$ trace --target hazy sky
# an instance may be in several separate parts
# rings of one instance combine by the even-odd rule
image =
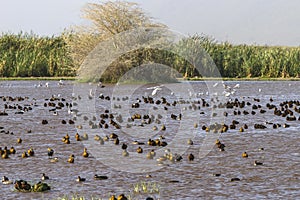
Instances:
[[[228,41],[236,43],[279,45],[300,46],[300,1],[296,0],[129,0],[139,3],[146,12],[156,20],[167,25],[174,30],[186,34],[203,33],[211,36],[220,41]],[[22,30],[28,32],[32,30],[35,33],[42,35],[58,35],[67,27],[85,22],[80,18],[82,6],[89,2],[105,2],[98,0],[0,0],[0,32],[12,32],[16,33]]]

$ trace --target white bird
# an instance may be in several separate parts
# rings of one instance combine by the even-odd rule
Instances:
[[[45,84],[45,87],[49,87],[49,83],[47,81]]]
[[[64,84],[63,80],[59,80],[58,85],[60,86],[64,85]]]
[[[260,87],[258,91],[261,92],[262,91]]]
[[[156,95],[158,90],[162,90],[161,86],[153,86],[155,87],[150,87],[146,89],[153,89],[152,94],[152,96]]]
[[[156,94],[158,90],[163,90],[160,88],[155,88],[152,92],[152,96],[156,95]]]
[[[236,84],[233,88],[239,88],[240,86],[240,84]]]
[[[219,83],[218,82],[214,84],[213,87],[216,87]]]
[[[93,89],[91,89],[89,90],[89,94],[92,98],[94,95]]]

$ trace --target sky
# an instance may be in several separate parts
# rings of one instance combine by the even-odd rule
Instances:
[[[157,21],[165,24],[171,29],[177,32],[187,35],[192,35],[196,33],[208,35],[221,42],[227,41],[236,44],[282,45],[283,46],[300,46],[300,1],[296,0],[127,0],[140,4],[140,6],[146,13]],[[102,3],[106,1],[100,0],[0,0],[0,32],[6,32],[17,33],[21,31],[26,32],[32,31],[37,34],[42,35],[58,35],[70,26],[87,23],[81,17],[82,14],[81,9],[87,3]]]

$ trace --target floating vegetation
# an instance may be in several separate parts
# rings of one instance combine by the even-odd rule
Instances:
[[[160,193],[160,185],[158,183],[154,182],[146,182],[142,181],[133,185],[133,191],[134,193],[138,193],[151,194]]]

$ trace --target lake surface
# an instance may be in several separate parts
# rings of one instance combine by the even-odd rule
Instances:
[[[292,81],[258,82],[225,82],[226,90],[221,83],[209,82],[184,82],[177,84],[165,84],[154,92],[153,85],[137,85],[127,84],[98,86],[94,84],[76,84],[66,81],[62,86],[56,81],[49,81],[49,87],[45,87],[46,81],[0,81],[0,112],[6,112],[8,116],[0,116],[1,137],[0,144],[1,148],[14,146],[16,154],[7,159],[0,159],[0,176],[6,176],[14,181],[22,179],[34,184],[41,180],[42,172],[51,178],[45,181],[51,186],[51,190],[43,193],[25,193],[17,192],[12,185],[0,185],[1,198],[10,199],[56,199],[63,196],[76,194],[83,195],[88,199],[92,197],[107,199],[113,194],[118,195],[122,193],[134,199],[144,199],[150,195],[155,199],[300,199],[300,143],[299,131],[300,125],[297,101],[300,101],[300,83]],[[223,133],[206,132],[201,126],[208,126],[214,122],[231,124],[233,120],[239,121],[235,128]],[[280,109],[283,102],[295,101],[282,107],[293,112],[289,117],[295,116],[296,120],[288,121],[286,117],[274,115],[274,109],[267,108],[267,104],[271,104]],[[151,183],[159,188],[159,193],[134,193],[134,185],[142,182]],[[112,138],[102,145],[94,139],[95,134],[103,137],[112,133],[119,135],[120,145],[115,145]],[[156,159],[168,152],[168,148],[173,155],[181,155],[183,159],[178,162],[165,161],[159,164]],[[212,109],[213,105],[218,105],[228,102],[246,102],[244,107]],[[158,140],[162,134],[166,138],[159,140],[167,142],[167,147],[147,145],[148,139]],[[128,118],[136,114],[153,116],[152,121],[137,119],[133,121]],[[54,149],[58,162],[52,163],[47,155],[47,147]],[[100,128],[99,123],[106,111],[115,118],[111,119],[119,125],[119,130],[110,122],[110,118],[104,118]],[[32,147],[35,152],[35,156],[23,159],[20,154]],[[75,133],[88,134],[88,140],[75,141]],[[121,143],[127,143],[129,156],[122,157]],[[225,144],[225,151],[219,151],[215,144],[216,138]],[[153,149],[157,152],[153,160],[146,159],[146,154]],[[94,174],[109,176],[107,180],[94,180]],[[70,137],[70,144],[63,143],[62,139],[67,133]],[[81,157],[85,146],[90,154],[88,158]],[[55,108],[48,105],[49,101],[56,105],[60,102],[65,106]],[[75,154],[75,163],[66,162],[71,154]],[[145,103],[143,98],[153,97],[154,103]],[[87,179],[81,183],[76,182],[77,175]],[[266,129],[254,129],[255,124],[265,125]],[[18,106],[31,108],[21,114]],[[195,157],[194,161],[190,161],[186,158],[191,152]],[[20,102],[7,97],[25,97]],[[141,154],[137,154],[136,149],[140,146],[145,151]],[[142,145],[131,144],[135,140],[146,143]],[[187,139],[193,139],[194,145],[187,145]],[[246,124],[249,127],[242,132],[238,130]],[[259,166],[254,166],[254,160],[264,163]],[[242,158],[242,152],[248,152],[248,158]],[[22,138],[23,142],[18,145],[17,138]],[[43,125],[41,120],[47,120],[48,124]],[[72,103],[72,107],[67,108],[66,103]],[[171,105],[164,104],[162,97]],[[176,120],[171,118],[172,114],[177,116]],[[238,177],[241,181],[230,181]],[[71,125],[68,120],[72,120],[76,123]],[[203,101],[210,105],[203,107]],[[167,130],[160,130],[164,124]],[[55,96],[54,102],[49,100]],[[228,113],[227,118],[222,114]],[[106,123],[109,128],[104,128]],[[182,117],[178,121],[180,113]],[[65,120],[66,124],[61,123]]]

